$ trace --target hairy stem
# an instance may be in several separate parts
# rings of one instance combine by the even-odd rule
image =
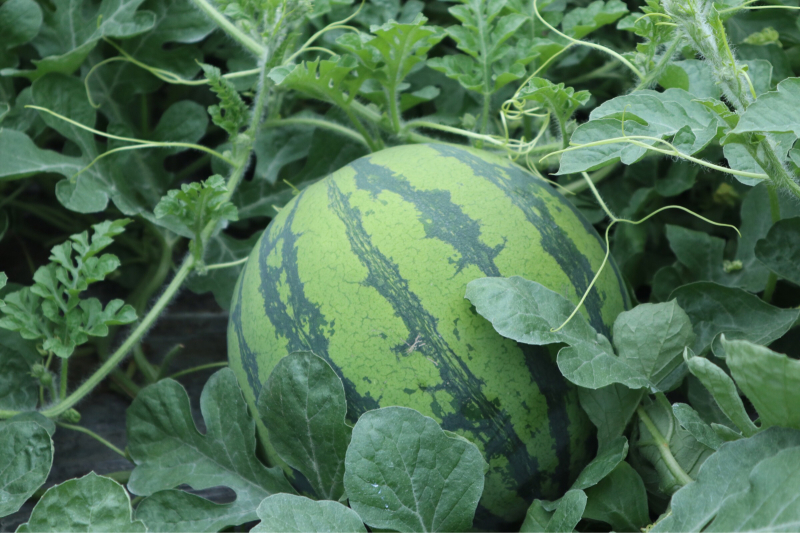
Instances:
[[[67,395],[68,379],[68,368],[69,358],[62,358],[61,362],[60,381],[59,397],[62,402]]]
[[[226,17],[222,14],[207,0],[191,0],[194,4],[210,18],[224,31],[254,55],[260,58],[265,52],[265,47],[261,44],[238,28]]]
[[[779,200],[776,188],[772,183],[768,187],[768,192],[770,203],[770,207],[771,219],[773,224],[779,221],[781,217],[780,206]],[[766,286],[762,297],[763,301],[770,303],[772,299],[778,278],[774,272],[770,271]]]

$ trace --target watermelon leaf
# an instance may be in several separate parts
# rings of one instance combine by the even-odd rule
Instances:
[[[621,462],[605,477],[596,485],[586,490],[587,501],[583,517],[608,523],[614,531],[638,531],[650,523],[646,490],[642,478],[628,462]]]
[[[314,501],[304,497],[288,494],[277,494],[266,498],[259,506],[256,513],[262,521],[249,531],[256,533],[284,532],[289,533],[319,533],[335,531],[346,532],[366,532],[364,525],[358,514],[351,509],[335,501]]]
[[[617,383],[598,389],[579,388],[578,393],[581,406],[598,429],[598,442],[601,450],[605,444],[609,443],[622,434],[630,421],[644,394],[644,389],[633,390],[623,385]]]
[[[0,423],[0,450],[4,450],[0,457],[0,517],[15,513],[38,488],[44,484],[50,472],[53,460],[54,449],[51,435],[41,422],[30,418],[26,413]]]
[[[709,424],[702,420],[699,414],[690,405],[682,403],[676,403],[672,405],[673,414],[682,427],[691,433],[693,437],[703,444],[716,451],[724,442]]]
[[[672,531],[718,531],[793,530],[800,519],[796,499],[800,488],[797,484],[800,476],[800,431],[786,428],[770,428],[752,437],[725,444],[703,464],[698,473],[695,482],[687,485],[673,495],[670,512],[650,530],[657,533]]]
[[[401,407],[388,407],[367,412],[360,418],[353,430],[352,440],[346,455],[344,484],[351,506],[370,527],[402,531],[466,531],[470,529],[473,517],[484,487],[484,474],[488,467],[477,447],[466,439],[446,434],[434,420],[412,409]]]
[[[23,339],[16,333],[0,328],[0,409],[7,410],[30,411],[36,408],[38,397],[38,382],[32,375],[32,368],[36,363],[40,363],[42,359],[32,343]]]
[[[161,531],[213,531],[257,519],[256,509],[263,499],[276,492],[294,492],[279,467],[267,468],[256,457],[255,421],[248,414],[246,404],[232,371],[225,368],[214,374],[203,389],[199,405],[208,430],[205,435],[198,431],[193,420],[188,396],[184,388],[174,380],[165,379],[142,390],[128,410],[127,421],[130,454],[136,464],[127,487],[134,494],[147,496],[138,506],[136,516],[147,524],[157,524]],[[195,495],[172,489],[184,483],[197,490],[223,485],[233,489],[237,496],[236,501],[225,504],[217,504]]]
[[[72,479],[49,489],[34,507],[28,522],[19,527],[17,531],[21,533],[71,531],[102,531],[126,533],[144,533],[147,529],[141,520],[132,520],[132,510],[130,498],[122,485],[111,479],[91,472],[82,478]]]
[[[702,355],[710,346],[715,337],[721,333],[733,338],[744,339],[759,344],[766,345],[783,336],[794,324],[800,316],[800,309],[780,309],[765,302],[756,296],[740,289],[727,287],[711,282],[701,281],[682,286],[672,292],[670,299],[676,299],[679,306],[684,310],[691,320],[696,336],[692,349],[696,353]]]
[[[800,429],[800,361],[747,341],[728,340],[723,336],[721,341],[726,355],[725,360],[737,385],[752,403],[759,415],[761,427],[779,426]]]
[[[760,95],[747,109],[741,117],[733,133],[770,131],[774,132],[793,132],[795,136],[800,136],[800,111],[796,104],[800,95],[800,78],[788,78],[779,83],[776,90]]]
[[[347,408],[343,383],[327,362],[310,352],[296,352],[280,360],[272,372],[257,401],[259,415],[268,429],[271,443],[280,457],[289,465],[302,473],[308,479],[320,499],[339,500],[344,492],[343,479],[345,467],[345,456],[351,437],[352,429],[344,422]]]
[[[547,511],[541,500],[534,500],[521,527],[520,532],[550,533],[571,532],[575,529],[583,514],[587,501],[587,497],[583,490],[571,489],[559,501],[554,511]]]
[[[796,284],[800,284],[800,216],[777,221],[770,229],[765,238],[759,240],[755,247],[755,254],[757,259],[773,272],[779,276]]]

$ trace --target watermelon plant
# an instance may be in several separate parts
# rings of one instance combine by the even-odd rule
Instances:
[[[0,13],[0,525],[16,531],[368,531],[610,531],[793,530],[799,522],[800,400],[800,217],[800,29],[798,0],[457,0],[453,2],[405,0],[4,0]],[[209,364],[182,347],[184,331],[208,312],[226,317],[228,350]],[[120,457],[120,471],[66,444],[77,436]],[[153,347],[154,331],[175,320],[173,347]],[[98,405],[121,430],[112,437],[93,422]],[[227,335],[201,326],[206,339]],[[72,453],[87,467],[74,471]]]

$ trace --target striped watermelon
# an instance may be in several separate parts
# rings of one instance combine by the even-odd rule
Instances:
[[[520,519],[533,498],[556,498],[566,490],[591,456],[594,431],[578,404],[576,391],[563,379],[548,348],[519,345],[498,335],[464,298],[466,283],[479,277],[519,275],[537,281],[577,302],[603,260],[604,246],[596,232],[571,204],[547,185],[508,161],[475,150],[447,145],[412,145],[392,148],[361,158],[303,191],[280,211],[252,252],[235,290],[229,327],[229,358],[251,407],[277,361],[292,351],[310,350],[326,359],[344,381],[350,420],[371,409],[395,405],[412,407],[479,445],[490,465],[477,523],[482,527],[502,527]],[[622,279],[612,263],[587,298],[584,313],[595,328],[607,335],[612,321],[628,304]]]

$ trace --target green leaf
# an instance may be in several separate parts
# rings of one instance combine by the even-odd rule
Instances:
[[[414,68],[426,59],[428,51],[441,40],[444,36],[438,28],[424,25],[427,19],[420,14],[410,23],[403,24],[392,20],[380,26],[373,26],[370,31],[375,36],[371,37],[361,34],[348,33],[337,39],[338,43],[357,57],[372,79],[376,80],[385,89],[380,102],[385,106],[389,104],[391,96],[398,94],[403,85],[403,81]]]
[[[703,464],[694,482],[679,490],[673,497],[671,503],[671,513],[658,522],[651,531],[658,533],[676,531],[790,531],[796,527],[797,518],[790,522],[792,515],[799,508],[791,501],[797,497],[798,489],[792,485],[800,478],[796,470],[800,464],[800,431],[781,428],[771,428],[752,437],[725,444]],[[764,501],[765,492],[771,496],[769,502]],[[752,521],[746,522],[748,514],[752,517]],[[785,514],[778,513],[782,508]]]
[[[276,494],[265,499],[258,507],[257,513],[261,522],[249,531],[257,533],[282,532],[292,533],[355,532],[367,532],[357,512],[335,501],[314,501],[304,497],[287,494]]]
[[[574,489],[569,491],[561,498],[557,507],[545,529],[545,533],[570,533],[574,530],[581,518],[587,503],[587,496],[583,491]]]
[[[47,479],[52,465],[54,452],[52,440],[48,431],[35,421],[27,420],[19,416],[0,423],[0,450],[4,450],[0,457],[0,517],[6,516],[17,511]]]
[[[119,219],[112,221],[108,220],[92,226],[93,232],[90,240],[88,232],[72,235],[68,241],[51,249],[50,264],[40,267],[34,274],[34,285],[7,295],[5,305],[0,310],[5,316],[0,321],[0,327],[19,332],[25,339],[42,341],[42,348],[61,357],[69,357],[77,346],[87,342],[90,336],[103,337],[108,335],[108,326],[126,324],[136,320],[136,314],[133,308],[120,300],[111,300],[104,309],[98,298],[81,299],[80,294],[86,290],[90,284],[102,280],[119,266],[119,259],[111,254],[97,255],[113,242],[113,237],[123,232],[130,219]]]
[[[602,480],[595,486],[586,490],[587,502],[582,517],[608,523],[614,531],[638,531],[650,523],[646,489],[640,475],[626,462],[621,462]]]
[[[287,165],[303,159],[308,155],[312,140],[313,129],[309,128],[284,127],[272,129],[263,129],[257,134],[254,147],[254,151],[257,159],[253,181],[265,181],[272,186],[278,181],[280,170]]]
[[[499,15],[506,5],[506,0],[462,0],[461,4],[447,9],[461,24],[450,25],[445,31],[456,43],[463,54],[449,55],[429,60],[427,65],[458,81],[466,88],[487,96],[497,91],[508,83],[524,76],[526,64],[533,59],[533,55],[526,56],[527,50],[523,47],[505,46],[506,41],[510,39],[525,21],[525,17],[515,13],[504,15]]]
[[[232,140],[249,121],[249,110],[231,81],[222,77],[220,69],[211,65],[201,64],[210,87],[211,91],[215,93],[220,101],[219,105],[213,105],[208,108],[209,114],[216,125],[224,129]]]
[[[555,84],[543,78],[535,77],[529,79],[523,87],[517,92],[517,96],[520,100],[533,102],[550,110],[561,124],[565,124],[577,109],[587,104],[592,95],[587,90],[575,92],[572,87],[565,87],[564,83]]]
[[[33,39],[39,31],[43,20],[42,10],[34,0],[9,0],[0,7],[0,49],[10,49],[26,43]]]
[[[590,115],[590,121],[579,126],[573,134],[570,144],[579,145],[625,136],[649,136],[667,140],[682,131],[690,134],[688,143],[683,143],[680,149],[689,156],[706,147],[716,136],[718,127],[722,127],[721,118],[709,108],[697,101],[693,95],[681,89],[668,89],[663,92],[643,90],[609,100],[594,109]],[[618,160],[628,165],[637,161],[646,154],[647,149],[626,143],[614,143],[569,151],[563,154],[558,174],[565,174],[595,169]],[[639,139],[643,143],[663,148],[664,146],[651,140]]]
[[[756,132],[792,132],[796,137],[800,137],[800,110],[796,104],[800,96],[800,78],[788,78],[778,84],[776,91],[769,92],[758,97],[747,109],[740,119],[733,133]]]
[[[30,342],[24,341],[17,333],[0,328],[0,410],[26,411],[35,409],[38,401],[38,381],[31,376],[31,368],[33,364],[41,361],[41,357]]]
[[[619,436],[612,441],[607,443],[601,447],[598,454],[582,471],[571,487],[571,489],[578,490],[584,490],[599,483],[624,460],[628,452],[628,442],[625,437]]]
[[[204,387],[199,405],[207,428],[205,435],[198,431],[192,418],[188,395],[183,387],[172,379],[165,379],[142,390],[127,411],[128,449],[136,465],[128,484],[129,491],[146,497],[137,508],[136,516],[152,530],[167,531],[213,531],[257,519],[256,510],[260,502],[269,495],[280,492],[294,492],[279,467],[266,468],[256,457],[255,421],[248,415],[246,405],[232,370],[224,369],[214,374]],[[235,491],[237,496],[234,502],[220,505],[181,491],[169,490],[186,483],[196,490],[225,485]]]
[[[650,380],[629,364],[624,358],[615,355],[608,340],[602,337],[602,341],[593,343],[585,342],[564,348],[559,351],[557,361],[561,373],[570,381],[580,387],[595,389],[602,388],[614,383],[620,383],[632,389],[647,387],[652,387]]]
[[[477,447],[463,438],[446,434],[434,420],[411,409],[400,407],[388,407],[364,413],[354,427],[351,442],[346,455],[344,484],[351,506],[369,527],[405,531],[465,531],[469,529],[484,486],[484,473],[488,467]]]
[[[664,396],[659,393],[659,400],[647,402],[643,408],[667,444],[674,461],[690,478],[694,478],[703,462],[713,453],[712,449],[702,444],[689,432],[676,423],[671,406]],[[668,497],[680,488],[684,483],[665,459],[661,446],[640,417],[637,428],[638,437],[633,439],[631,445],[634,463],[648,490],[658,495]]]
[[[681,426],[694,436],[699,442],[716,451],[723,443],[723,441],[711,427],[702,420],[697,412],[689,405],[681,403],[675,403],[672,407],[674,416]]]
[[[19,533],[71,531],[102,531],[126,533],[144,533],[146,529],[144,523],[138,520],[132,521],[132,509],[130,499],[123,486],[113,480],[91,472],[85,476],[77,479],[72,479],[48,489],[33,509],[29,521],[18,528]]]
[[[762,428],[778,426],[800,429],[800,361],[775,352],[764,347],[746,341],[728,340],[723,337],[722,344],[725,350],[726,361],[737,384],[756,408]]]
[[[690,372],[697,377],[711,394],[721,410],[745,436],[751,436],[759,430],[752,421],[746,411],[733,381],[722,369],[709,360],[701,357],[697,357],[687,348],[685,356]]]
[[[554,512],[545,510],[541,500],[534,500],[528,510],[526,516],[520,529],[520,533],[544,533],[551,519]]]
[[[192,291],[199,294],[211,291],[217,303],[223,309],[229,309],[233,295],[235,285],[245,264],[207,270],[204,274],[196,270],[186,282],[186,286]],[[234,262],[246,258],[252,251],[261,234],[259,232],[244,240],[236,239],[224,233],[220,233],[210,238],[206,245],[204,260],[208,265],[214,265]]]
[[[696,282],[677,288],[671,295],[690,318],[697,336],[692,349],[699,354],[704,353],[718,334],[725,333],[729,338],[744,339],[760,344],[766,345],[783,336],[800,316],[800,309],[782,309],[769,305],[757,297],[740,289],[726,287],[710,282]]]
[[[778,276],[796,284],[800,284],[800,216],[777,221],[769,230],[765,238],[758,240],[755,247],[755,255],[757,259]]]
[[[154,213],[157,218],[171,217],[177,221],[180,234],[192,238],[190,249],[199,265],[203,264],[206,243],[202,235],[207,224],[214,220],[221,222],[227,220],[238,221],[238,213],[236,208],[228,199],[228,191],[224,178],[219,175],[214,175],[201,182],[195,182],[182,185],[180,190],[176,189],[170,190],[155,207]]]
[[[352,430],[345,422],[347,407],[342,382],[327,362],[310,352],[296,352],[280,360],[273,370],[258,399],[257,406],[260,416],[269,431],[270,441],[281,459],[305,476],[320,499],[339,500],[344,493],[343,480],[347,448],[350,441]]]
[[[626,361],[628,365],[649,379],[652,383],[657,384],[663,380],[683,362],[681,356],[685,347],[693,343],[695,336],[689,316],[673,301],[657,304],[643,304],[618,315],[613,327],[614,344],[620,357]]]
[[[467,283],[466,298],[473,304],[480,315],[489,320],[500,335],[526,344],[541,345],[563,342],[572,345],[587,343],[597,343],[598,334],[588,323],[582,314],[578,313],[560,331],[551,331],[560,326],[573,311],[574,305],[561,295],[536,282],[515,276],[508,278],[480,278]]]
[[[685,90],[699,99],[711,99],[719,102],[721,91],[714,79],[711,71],[703,61],[694,59],[676,61],[668,64],[662,76],[659,80],[659,84],[666,89],[677,88]]]
[[[579,388],[578,392],[580,404],[598,430],[598,442],[601,448],[621,435],[630,421],[644,394],[644,389],[633,390],[623,385],[617,383],[598,389],[591,389]]]
[[[564,16],[562,23],[562,31],[566,34],[576,39],[581,39],[590,33],[603,26],[613,23],[629,12],[624,2],[617,0],[608,0],[604,2],[601,0],[596,0],[585,7],[577,7],[573,9]]]
[[[102,37],[125,38],[140,34],[152,28],[155,21],[154,13],[144,11],[137,11],[143,0],[102,0],[99,5],[86,8],[79,3],[69,0],[54,0],[44,11],[43,23],[37,35],[31,43],[43,59],[32,59],[36,68],[32,70],[3,69],[0,74],[4,75],[23,76],[35,81],[48,73],[72,74],[78,68]]]
[[[51,172],[61,174],[65,176],[72,176],[78,172],[85,166],[80,158],[62,155],[54,151],[39,149],[25,133],[13,129],[3,128],[0,132],[0,152],[4,154],[3,164],[0,168],[0,180],[6,180],[19,179],[39,173]]]
[[[348,108],[365,79],[365,75],[357,76],[352,75],[357,71],[358,64],[354,56],[335,56],[327,60],[318,59],[313,61],[303,62],[292,67],[281,66],[274,68],[270,71],[269,76],[278,87],[297,91],[313,98],[334,104],[344,109]]]

